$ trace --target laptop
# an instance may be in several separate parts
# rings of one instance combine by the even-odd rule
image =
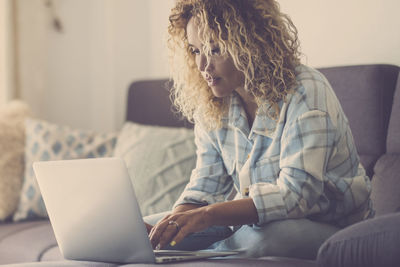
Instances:
[[[235,255],[240,252],[234,251],[219,252],[205,251],[182,251],[168,250],[153,251],[128,172],[124,161],[119,158],[98,158],[94,159],[63,160],[59,161],[34,162],[33,166],[39,186],[59,248],[65,259],[76,260],[124,263],[160,263]]]

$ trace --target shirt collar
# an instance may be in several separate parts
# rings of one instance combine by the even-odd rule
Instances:
[[[249,135],[250,131],[249,127],[246,113],[243,107],[242,101],[240,97],[237,92],[233,91],[233,92],[230,97],[229,112],[228,120],[228,124],[230,127],[237,128],[240,130],[247,136]]]
[[[249,139],[253,139],[255,134],[262,135],[270,138],[274,137],[277,123],[278,122],[271,118],[267,115],[268,108],[270,106],[266,103],[259,107],[257,111],[256,116],[251,129],[249,127],[247,116],[240,97],[237,92],[233,91],[230,97],[228,124],[231,127],[237,128],[245,134]]]

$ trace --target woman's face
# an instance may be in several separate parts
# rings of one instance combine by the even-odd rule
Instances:
[[[217,97],[224,97],[230,95],[235,90],[243,88],[244,84],[244,74],[236,68],[230,56],[221,55],[218,46],[212,47],[211,55],[207,58],[201,41],[199,37],[199,29],[193,19],[190,19],[187,25],[187,37],[190,50],[194,55],[196,64],[202,76],[207,82],[213,93]]]

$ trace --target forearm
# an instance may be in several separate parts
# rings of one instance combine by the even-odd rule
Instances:
[[[152,228],[149,235],[153,248],[157,247],[162,248],[168,243],[172,246],[182,241],[184,237],[191,233],[203,231],[209,227],[216,225],[219,226],[227,226],[249,224],[258,222],[258,217],[256,209],[252,199],[248,198],[249,199],[244,199],[206,205],[206,206],[191,204],[183,204],[176,207],[171,214],[162,219],[156,226]],[[169,227],[171,223],[175,225],[174,227]]]
[[[177,206],[176,206],[173,211],[173,213],[182,212],[198,208],[202,207],[205,205],[195,204],[182,204]]]
[[[243,199],[230,201],[208,205],[203,207],[205,216],[209,222],[208,225],[228,226],[250,224],[258,222],[258,216],[256,208],[252,199],[250,198]]]

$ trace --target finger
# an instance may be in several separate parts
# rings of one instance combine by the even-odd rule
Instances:
[[[150,241],[153,248],[154,248],[159,244],[159,240],[161,237],[165,229],[164,223],[159,223],[161,224],[158,224],[154,227],[153,227],[149,236]]]
[[[153,227],[152,225],[145,223],[146,229],[148,234],[150,234],[151,231]]]
[[[161,224],[162,226],[163,222],[165,222],[167,217],[169,217],[169,215],[168,215],[163,218],[153,226],[148,234],[150,239],[150,236],[151,238],[158,229],[159,232],[160,226]]]
[[[167,223],[170,221],[170,216],[171,218],[172,214],[168,214],[165,216],[155,224],[153,228],[162,224]]]
[[[174,240],[175,235],[176,236],[180,229],[176,229],[178,228],[173,224],[169,224],[168,226],[163,233],[159,241],[160,248],[164,248],[166,245],[170,244],[172,240]]]
[[[181,242],[189,233],[187,230],[189,228],[185,225],[181,227],[179,231],[177,231],[175,235],[169,241],[170,246],[172,246],[172,247]]]
[[[165,230],[168,226],[168,221],[164,220],[163,220],[153,227],[149,235],[149,238],[153,248],[156,248],[160,241],[160,239],[164,233]]]

